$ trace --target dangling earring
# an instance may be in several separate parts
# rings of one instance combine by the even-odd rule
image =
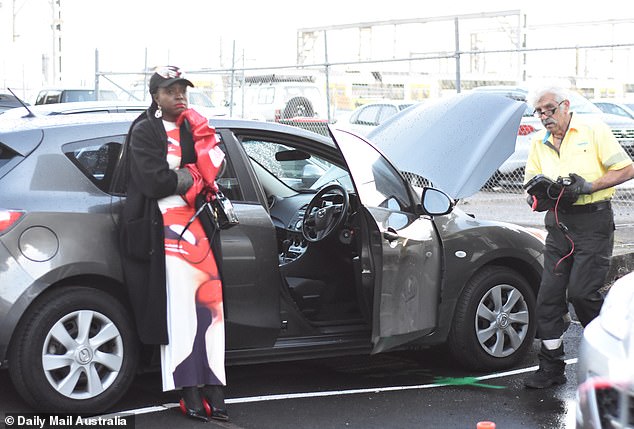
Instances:
[[[154,114],[155,118],[157,118],[158,119],[162,117],[162,111],[161,106],[158,106],[157,109]]]

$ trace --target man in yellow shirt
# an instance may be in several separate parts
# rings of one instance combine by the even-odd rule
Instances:
[[[544,388],[565,383],[563,336],[569,322],[568,301],[572,304],[583,327],[599,314],[604,299],[598,291],[604,284],[613,250],[614,219],[610,201],[615,192],[615,186],[634,177],[634,168],[630,157],[619,144],[605,123],[572,113],[566,91],[560,88],[550,87],[536,93],[534,99],[535,116],[540,118],[545,128],[532,142],[526,167],[525,182],[540,174],[559,182],[562,186],[554,186],[545,201],[535,201],[533,207],[540,206],[548,210],[545,215],[546,239],[543,276],[537,298],[537,338],[541,339],[539,358],[539,369],[524,380],[525,387]]]

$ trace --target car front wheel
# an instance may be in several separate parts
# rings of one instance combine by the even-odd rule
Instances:
[[[455,359],[465,367],[480,370],[497,370],[507,368],[518,363],[532,343],[535,333],[535,294],[526,280],[518,272],[505,267],[497,266],[486,268],[479,272],[469,281],[457,303],[453,323],[448,340],[450,350]]]
[[[129,313],[119,301],[103,291],[79,287],[64,287],[44,297],[29,311],[18,329],[10,351],[9,361],[11,378],[17,390],[30,405],[38,411],[88,413],[93,414],[105,411],[123,396],[132,381],[136,371],[138,346]]]

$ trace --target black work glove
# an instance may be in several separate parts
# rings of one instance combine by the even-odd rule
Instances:
[[[582,177],[574,173],[569,173],[569,176],[572,182],[570,185],[565,186],[564,195],[561,197],[572,204],[577,200],[580,195],[592,193],[592,182],[588,182]]]

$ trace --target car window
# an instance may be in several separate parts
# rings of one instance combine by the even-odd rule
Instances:
[[[388,105],[383,105],[380,111],[379,117],[377,123],[381,124],[389,118],[399,112],[396,106]]]
[[[18,153],[12,150],[6,146],[0,143],[0,169],[6,164],[14,158],[14,157],[19,156]]]
[[[36,105],[44,104],[44,100],[46,96],[46,93],[44,92],[39,92],[35,102]]]
[[[215,107],[213,103],[210,98],[206,95],[202,93],[190,92],[188,92],[188,99],[189,103],[195,105],[199,106],[210,107],[210,108]]]
[[[108,192],[119,156],[121,146],[125,139],[125,135],[113,136],[76,142],[70,143],[63,145],[62,149],[65,154],[73,163],[83,173],[98,187],[104,192]]]
[[[96,98],[93,90],[64,90],[63,93],[63,97],[62,102],[73,102],[90,101],[94,101]]]
[[[357,117],[354,119],[354,123],[368,125],[378,125],[376,121],[377,115],[380,109],[380,105],[370,105],[360,110]]]
[[[622,108],[617,106],[613,106],[613,107],[609,113],[612,113],[621,116],[629,116],[627,112]]]
[[[603,112],[617,115],[622,116],[628,116],[629,118],[629,114],[622,108],[616,105],[609,103],[595,103]]]
[[[44,97],[44,104],[49,104],[58,103],[60,102],[61,92],[55,91],[56,92],[51,92],[46,94]]]
[[[279,180],[296,191],[314,189],[314,184],[323,176],[335,166],[321,157],[304,152],[282,143],[260,139],[244,138],[241,143],[252,161],[257,163],[267,170]],[[345,186],[345,179],[340,182]]]

